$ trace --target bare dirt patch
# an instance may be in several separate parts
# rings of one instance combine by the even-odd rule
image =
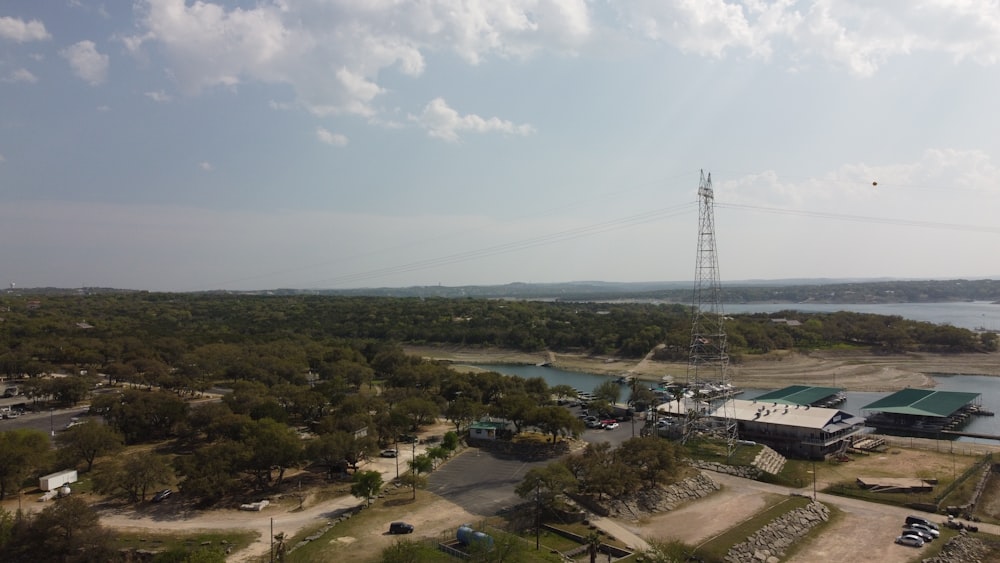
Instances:
[[[357,518],[363,518],[363,524],[344,527],[344,535],[338,534],[338,526],[333,528],[321,541],[327,541],[328,545],[324,552],[324,561],[376,561],[383,550],[402,538],[415,540],[424,539],[441,540],[453,538],[457,529],[461,524],[476,524],[481,518],[448,501],[427,493],[418,491],[418,502],[411,501],[411,491],[403,489],[387,494],[383,504],[372,508]],[[394,521],[404,521],[414,525],[415,530],[412,535],[400,536],[388,534],[389,524]]]

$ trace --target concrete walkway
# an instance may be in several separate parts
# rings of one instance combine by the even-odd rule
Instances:
[[[589,520],[594,526],[626,544],[627,548],[633,551],[647,550],[651,547],[648,542],[618,522],[605,517],[593,516]]]

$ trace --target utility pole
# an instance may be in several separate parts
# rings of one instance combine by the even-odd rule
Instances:
[[[535,497],[536,505],[535,524],[536,538],[536,551],[540,550],[540,511],[541,507],[540,502],[540,486],[541,482],[540,480],[536,482],[536,493]]]
[[[813,497],[814,503],[817,499],[816,482],[817,477],[816,474],[816,468],[815,459],[813,459],[812,462],[813,484]]]

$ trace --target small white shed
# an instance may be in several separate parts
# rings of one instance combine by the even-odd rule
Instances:
[[[78,479],[78,474],[76,470],[64,470],[40,477],[39,482],[39,486],[42,491],[48,491],[55,490],[64,485],[71,483],[75,483]]]

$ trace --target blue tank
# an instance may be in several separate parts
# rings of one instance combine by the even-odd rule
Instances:
[[[459,543],[463,545],[470,545],[473,540],[473,535],[474,531],[472,527],[468,525],[462,525],[457,529],[456,538]]]
[[[493,548],[493,538],[483,532],[475,531],[470,525],[466,524],[461,526],[457,529],[456,538],[458,542],[464,546],[480,545],[484,546],[488,550]]]

